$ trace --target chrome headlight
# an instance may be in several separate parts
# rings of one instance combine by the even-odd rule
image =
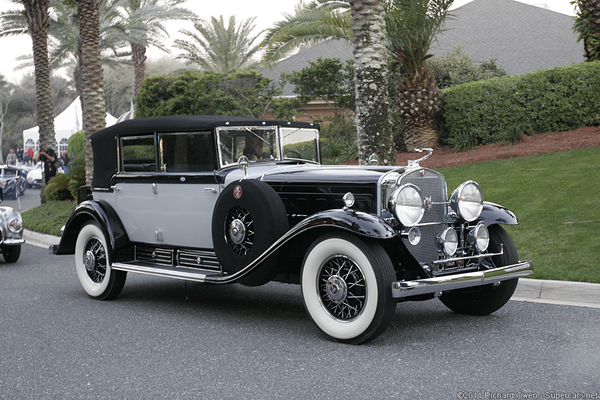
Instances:
[[[8,223],[8,228],[11,232],[16,233],[18,233],[22,231],[23,227],[22,220],[17,218],[12,218]]]
[[[395,217],[405,226],[413,226],[419,223],[423,216],[425,210],[423,197],[418,187],[412,184],[405,184],[394,190],[390,198],[389,206]]]
[[[483,194],[478,184],[473,181],[467,181],[460,185],[450,196],[450,205],[454,211],[458,213],[459,216],[469,222],[476,220],[481,214],[483,207]]]
[[[475,246],[480,253],[488,249],[490,237],[489,239],[489,232],[487,228],[483,222],[479,222],[476,227],[471,230],[467,238],[467,241],[470,245]]]
[[[456,231],[452,228],[446,228],[438,237],[438,241],[442,248],[444,252],[447,256],[451,256],[455,254],[457,250],[458,246],[458,235]]]

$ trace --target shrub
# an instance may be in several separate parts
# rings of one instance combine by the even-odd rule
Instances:
[[[321,151],[324,164],[338,164],[349,160],[358,158],[357,135],[357,131],[354,122],[350,119],[346,119],[341,115],[336,115],[338,116],[325,118],[329,122],[321,125],[321,130],[320,134],[321,142]]]
[[[44,191],[47,201],[55,201],[72,200],[77,199],[77,193],[79,188],[85,184],[85,167],[83,163],[83,157],[79,157],[70,163],[70,168],[66,174],[58,174],[49,181]]]
[[[480,63],[476,62],[469,54],[464,51],[464,45],[459,45],[452,48],[450,52],[442,56],[435,56],[429,63],[430,67],[435,71],[437,86],[441,89],[450,87],[473,81],[483,80],[506,75],[505,70],[498,66],[495,59],[490,60]]]
[[[569,66],[531,72],[523,75],[502,77],[460,85],[442,90],[443,110],[440,138],[443,143],[450,144],[459,142],[464,143],[484,144],[502,141],[514,142],[523,134],[569,130],[600,123],[600,103],[597,98],[600,91],[600,60],[599,62],[575,64]],[[472,139],[466,140],[463,135],[471,135]]]
[[[68,140],[68,149],[67,154],[70,159],[72,153],[75,153],[77,157],[84,156],[85,152],[85,131],[83,130],[73,134]]]

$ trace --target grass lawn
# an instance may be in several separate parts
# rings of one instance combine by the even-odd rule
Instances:
[[[600,283],[600,147],[551,153],[534,156],[472,164],[440,169],[446,176],[450,193],[462,182],[471,179],[477,181],[481,186],[486,200],[503,205],[515,213],[521,223],[517,226],[504,226],[515,241],[521,260],[533,260],[534,270],[533,278],[578,281]],[[75,206],[75,202],[52,202],[23,213],[25,229],[57,235]]]
[[[486,200],[503,205],[515,213],[519,219],[519,225],[505,227],[516,244],[521,260],[532,260],[535,272],[532,278],[593,282],[600,283],[600,147],[551,153],[534,156],[472,164],[440,169],[446,176],[450,192],[465,180],[472,179],[480,184]]]

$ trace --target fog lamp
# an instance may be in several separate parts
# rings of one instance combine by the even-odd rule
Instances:
[[[417,227],[413,227],[409,230],[408,235],[408,240],[411,245],[415,246],[415,245],[419,244],[419,243],[421,239],[421,232],[419,228]]]
[[[442,232],[438,237],[438,241],[442,248],[444,252],[448,257],[454,255],[458,247],[458,236],[456,231],[452,228],[448,228]]]
[[[483,222],[479,222],[470,232],[467,238],[467,242],[472,246],[474,246],[481,252],[487,250],[489,243],[489,232],[487,228]]]

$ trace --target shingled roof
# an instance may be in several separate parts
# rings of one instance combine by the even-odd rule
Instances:
[[[562,66],[583,61],[583,44],[577,42],[577,36],[573,31],[573,17],[542,8],[510,0],[475,0],[452,11],[445,24],[445,30],[438,35],[430,50],[430,54],[441,55],[445,54],[457,45],[464,44],[464,50],[476,60],[481,61],[496,59],[499,66],[505,69],[508,75],[519,74],[539,69]],[[319,58],[338,58],[344,61],[352,58],[352,44],[342,40],[330,40],[302,51],[278,63],[274,68],[261,71],[265,75],[277,81],[281,74],[300,70]],[[284,90],[284,96],[293,96],[293,86],[287,84]]]

